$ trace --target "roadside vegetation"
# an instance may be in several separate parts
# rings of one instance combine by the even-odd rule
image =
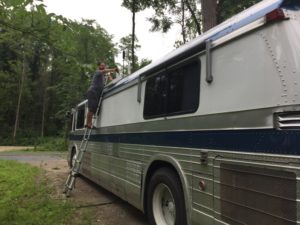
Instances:
[[[8,161],[0,160],[0,225],[5,225],[9,224],[14,225],[45,225],[84,224],[88,224],[87,216],[81,216],[74,221],[75,208],[69,203],[65,201],[52,199],[51,194],[52,190],[47,186],[47,180],[45,177],[45,172],[38,168],[12,161]]]
[[[0,145],[5,146],[12,146],[10,145],[19,146],[31,146],[35,148],[29,150],[32,151],[67,151],[67,146],[68,142],[67,142],[66,138],[58,136],[59,137],[40,137],[24,138],[20,138],[16,139],[14,145],[11,138],[3,139],[0,141]]]

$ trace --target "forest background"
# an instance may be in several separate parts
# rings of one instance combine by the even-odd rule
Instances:
[[[174,43],[174,47],[179,47],[219,23],[258,2],[258,0],[123,0],[122,5],[132,12],[132,20],[127,22],[132,24],[132,31],[118,43],[112,43],[113,36],[104,29],[96,21],[84,19],[80,21],[74,21],[59,15],[47,12],[42,0],[0,0],[0,129],[0,145],[20,144],[33,145],[58,138],[62,140],[67,137],[69,126],[64,114],[85,98],[85,94],[98,61],[104,59],[109,66],[116,66],[115,58],[125,50],[129,50],[130,54],[125,54],[125,59],[131,66],[133,72],[150,63],[151,59],[139,59],[134,52],[141,47],[138,42],[138,36],[135,32],[135,14],[151,7],[154,11],[153,17],[147,19],[153,24],[151,31],[156,32],[167,32],[175,24],[180,25],[182,38]],[[128,68],[122,68],[123,65],[118,65],[125,74],[129,74]]]

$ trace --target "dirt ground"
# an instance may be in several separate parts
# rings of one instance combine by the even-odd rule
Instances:
[[[34,147],[28,146],[0,146],[0,152],[9,151],[23,150],[27,150],[34,149]]]
[[[91,216],[92,225],[147,225],[146,218],[141,212],[119,198],[95,184],[86,179],[80,177],[76,179],[75,188],[71,193],[70,197],[66,198],[62,192],[69,170],[66,160],[66,154],[56,153],[45,153],[37,152],[39,153],[23,152],[11,152],[7,149],[0,147],[1,154],[0,155],[0,159],[8,159],[22,161],[46,170],[47,179],[49,180],[49,184],[54,188],[53,198],[54,198],[64,201],[72,201],[76,207],[78,215],[82,214],[84,212]]]

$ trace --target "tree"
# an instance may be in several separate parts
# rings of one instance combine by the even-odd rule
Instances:
[[[128,34],[130,35],[121,38],[120,41],[119,48],[121,52],[125,52],[125,57],[124,61],[128,63],[126,64],[131,67],[129,68],[133,68],[137,69],[138,67],[138,58],[137,56],[132,54],[128,54],[130,49],[131,51],[134,49],[134,52],[142,47],[138,44],[138,40],[137,37],[133,38],[131,34]],[[122,69],[124,72],[128,74],[130,71],[128,71],[128,67]],[[134,40],[135,45],[133,47],[132,44],[132,39],[135,39]],[[133,61],[132,57],[136,58]],[[132,64],[135,63],[135,65]],[[134,72],[133,70],[132,72]]]
[[[131,60],[132,55],[127,53],[129,49],[132,49],[132,44],[131,40],[132,40],[131,34],[129,34],[129,35],[120,39],[120,42],[119,47],[120,51],[125,53],[124,57],[125,55],[124,61],[128,62],[127,63],[127,69],[125,65],[123,65],[122,70],[124,74],[129,74],[130,71],[128,71],[128,64],[132,68],[131,62],[132,64],[132,58]],[[139,62],[139,58],[135,55],[135,60],[134,60],[136,64],[135,66],[136,70],[140,69],[145,66],[151,63],[151,60],[142,58]],[[135,36],[135,45],[134,47],[135,51],[142,47],[138,44],[138,40]]]
[[[234,15],[256,3],[261,0],[241,0],[243,1],[235,0],[202,0],[199,2],[191,0],[183,0],[179,1],[173,0],[148,0],[148,5],[154,9],[155,13],[149,20],[152,24],[151,31],[155,31],[168,32],[170,28],[176,24],[180,24],[181,28],[182,40],[177,40],[174,46],[178,47],[185,43],[185,42],[206,31],[228,18]]]
[[[202,12],[203,31],[204,32],[210,29],[216,25],[217,23],[217,0],[201,0]]]
[[[194,38],[201,33],[200,18],[200,4],[197,4],[196,1],[188,0],[182,0],[178,2],[174,0],[162,0],[159,5],[154,1],[151,2],[151,7],[155,10],[155,14],[148,20],[152,23],[151,31],[157,31],[168,32],[170,28],[177,24],[181,27],[182,41],[176,41],[176,46],[181,45]]]
[[[218,23],[220,23],[229,18],[244,10],[261,1],[262,0],[219,0],[218,2],[217,15],[217,19]]]
[[[89,84],[88,75],[92,73],[98,60],[105,59],[108,64],[114,64],[114,60],[117,50],[112,42],[112,37],[98,24],[93,20],[72,21],[52,13],[47,14],[41,0],[37,1],[27,0],[1,0],[0,5],[1,9],[0,15],[0,101],[5,107],[0,107],[0,121],[2,125],[0,129],[0,140],[9,136],[14,138],[44,136],[61,134],[64,123],[64,113],[84,98],[84,94]]]
[[[18,99],[16,109],[16,115],[14,127],[13,136],[13,142],[15,142],[15,140],[17,133],[17,129],[19,125],[20,113],[21,103],[23,92],[25,80],[26,72],[26,63],[25,54],[23,50],[22,59],[23,57],[22,64],[18,67],[20,67],[20,78],[19,82]]]
[[[144,58],[142,59],[141,60],[138,65],[138,69],[140,69],[148,65],[153,61],[146,58]]]
[[[146,0],[123,0],[122,6],[127,8],[128,9],[132,12],[132,21],[131,46],[131,56],[132,64],[131,62],[132,68],[132,72],[136,71],[137,68],[136,67],[135,46],[135,40],[136,36],[135,31],[135,19],[136,13],[141,11],[148,7],[148,1]]]

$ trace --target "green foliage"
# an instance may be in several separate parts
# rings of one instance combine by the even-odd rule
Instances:
[[[153,60],[145,59],[143,58],[139,63],[138,67],[139,69],[144,67],[151,63],[152,61]]]
[[[123,0],[122,5],[122,6],[127,8],[128,9],[132,12],[138,12],[144,10],[148,5],[149,7],[149,1],[145,0]]]
[[[121,52],[125,51],[125,58],[124,60],[128,63],[126,64],[130,64],[131,68],[137,68],[138,60],[138,58],[135,54],[135,59],[134,61],[135,65],[132,65],[133,60],[132,59],[132,54],[129,54],[132,48],[132,36],[131,34],[125,37],[122,37],[120,40],[119,48]],[[142,47],[138,44],[138,40],[136,36],[135,35],[134,42],[134,49],[135,51]],[[123,68],[122,67],[122,71],[126,71],[125,74],[128,74],[127,67]]]
[[[182,41],[177,41],[176,45],[181,45],[194,38],[201,32],[200,27],[200,5],[197,1],[185,0],[178,1],[170,0],[162,0],[158,5],[156,1],[151,1],[150,5],[155,11],[154,15],[148,19],[152,24],[151,31],[161,31],[164,33],[168,32],[173,26],[178,25],[181,27]]]
[[[1,194],[0,203],[0,225],[12,224],[19,225],[17,224],[29,225],[33,224],[38,225],[69,224],[68,222],[71,218],[73,210],[69,204],[64,202],[51,199],[50,196],[51,190],[46,185],[44,172],[35,167],[30,166],[12,161],[4,161],[0,160],[0,196]]]
[[[114,57],[117,51],[112,41],[112,37],[98,24],[92,20],[73,21],[54,14],[47,14],[42,0],[37,1],[29,0],[1,0],[0,5],[0,98],[1,103],[0,112],[0,137],[7,139],[13,135],[15,126],[16,131],[15,143],[21,138],[39,137],[59,135],[65,125],[64,116],[67,111],[85,98],[85,94],[90,82],[88,77],[96,68],[96,63],[100,60],[105,60],[107,64],[114,64]],[[19,116],[17,113],[19,108]]]
[[[221,22],[227,19],[244,10],[257,3],[262,0],[219,0],[218,7],[218,21]]]
[[[44,138],[39,138],[35,140],[35,150],[38,151],[65,151],[69,150],[66,148],[68,148],[66,139],[61,137],[42,137]]]
[[[139,59],[135,54],[135,61],[134,59],[135,64],[133,67],[132,62],[132,55],[130,54],[128,54],[130,50],[132,47],[132,35],[130,34],[127,36],[123,37],[120,39],[119,48],[121,52],[125,51],[125,57],[124,59],[126,63],[127,61],[127,65],[130,64],[131,66],[131,68],[136,68],[136,70],[140,69],[145,66],[151,63],[152,61],[144,58],[140,60]],[[134,49],[137,50],[142,47],[138,44],[138,40],[136,36],[135,38],[135,44]],[[128,74],[128,66],[124,65],[124,69],[122,66],[122,71],[124,71],[124,74]]]

